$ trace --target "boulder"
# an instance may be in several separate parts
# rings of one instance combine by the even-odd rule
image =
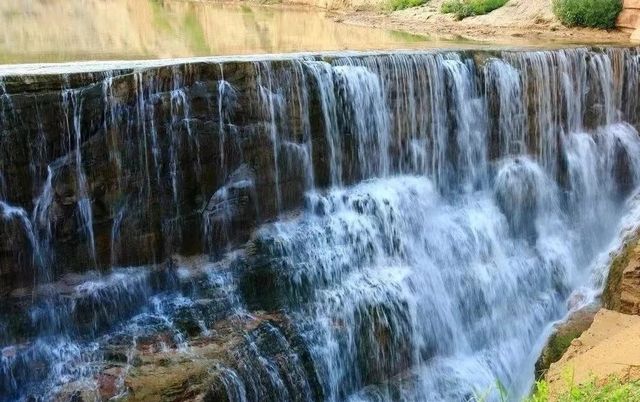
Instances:
[[[576,339],[585,331],[590,327],[598,310],[598,306],[593,304],[573,312],[564,322],[555,323],[553,333],[549,338],[546,345],[543,349],[535,367],[536,378],[542,378],[545,374],[551,365],[561,359],[563,355]]]

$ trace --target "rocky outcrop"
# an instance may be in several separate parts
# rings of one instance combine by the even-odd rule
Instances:
[[[624,246],[618,255],[614,257],[610,265],[609,274],[602,296],[603,304],[605,308],[625,314],[629,314],[640,315],[640,236],[637,234],[627,240]]]
[[[640,42],[640,0],[623,0],[623,9],[619,15],[616,23],[617,27],[623,30],[623,31],[631,33],[631,40],[635,42]]]
[[[2,87],[7,94],[2,96],[2,155],[0,168],[6,201],[26,211],[36,211],[36,244],[29,244],[24,235],[3,236],[0,242],[2,282],[14,288],[30,284],[40,268],[51,271],[52,280],[68,273],[117,265],[130,266],[163,261],[174,252],[190,255],[244,241],[257,222],[272,219],[280,211],[301,206],[305,180],[300,160],[284,153],[273,153],[271,112],[267,98],[281,96],[276,93],[260,93],[259,79],[269,80],[274,92],[281,85],[275,82],[277,75],[290,73],[291,63],[235,63],[199,64],[99,73],[5,77]],[[46,267],[36,267],[28,257],[35,247],[50,252]],[[298,132],[299,119],[292,103],[289,110],[277,110],[287,116],[287,127]],[[277,127],[282,142],[302,148],[311,138],[288,138],[282,127]],[[1,221],[9,233],[21,231],[20,222]],[[312,116],[313,136],[323,135],[318,116]],[[325,171],[319,155],[315,159],[318,171]],[[321,153],[322,147],[319,143],[314,149]]]
[[[550,339],[536,366],[537,374],[542,375],[548,381],[551,395],[556,396],[566,391],[570,386],[584,383],[594,380],[598,383],[605,382],[613,378],[623,382],[640,380],[640,316],[640,234],[634,233],[627,238],[619,252],[611,257],[608,277],[601,297],[604,308],[599,310],[595,316],[587,311],[577,313],[567,321],[567,327],[560,327]],[[541,370],[549,362],[547,372]]]
[[[636,380],[640,380],[640,317],[623,314],[605,309],[601,309],[595,316],[593,323],[581,336],[573,340],[568,349],[559,361],[551,365],[545,377],[549,384],[550,395],[555,396],[559,395],[572,385],[583,384],[594,379],[598,382],[605,382],[613,376],[624,382]]]
[[[594,305],[590,305],[579,310],[571,314],[566,321],[555,324],[552,334],[549,338],[546,345],[543,349],[539,358],[535,366],[536,378],[543,378],[552,364],[560,360],[569,348],[579,336],[590,327],[599,308]]]
[[[281,400],[284,396],[288,400],[320,400],[322,392],[305,346],[291,329],[286,316],[279,314],[258,313],[250,317],[233,317],[216,323],[208,334],[200,334],[185,341],[184,345],[177,345],[169,334],[160,331],[138,339],[134,344],[120,343],[115,339],[102,345],[102,351],[107,359],[103,369],[96,373],[89,384],[79,382],[67,384],[57,395],[57,400],[89,401],[106,400],[117,396],[123,401],[225,401],[242,400],[241,394],[266,396],[270,400]],[[121,356],[127,356],[128,360],[122,361]]]
[[[228,289],[234,285],[228,277],[230,267],[225,264],[210,264],[201,258],[175,261],[165,266],[119,270],[106,277],[91,273],[80,275],[68,275],[58,282],[39,287],[37,294],[30,294],[31,289],[16,290],[2,307],[3,321],[0,342],[13,344],[2,348],[3,368],[11,372],[10,381],[0,380],[0,400],[15,400],[20,396],[47,393],[46,400],[67,401],[105,401],[115,396],[130,401],[174,401],[195,400],[212,401],[241,400],[237,393],[244,392],[253,400],[281,400],[283,395],[299,395],[286,400],[322,400],[322,387],[307,343],[290,317],[282,311],[246,311],[236,304],[237,295]],[[65,354],[76,352],[85,340],[93,345],[82,354],[90,362],[80,379],[68,382],[59,387],[34,388],[33,381],[42,381],[49,373],[67,369],[72,362],[64,359]],[[63,342],[44,346],[34,338],[38,330],[48,334],[63,334]],[[68,338],[75,338],[77,342],[65,343]],[[24,311],[30,311],[31,317],[25,317]]]

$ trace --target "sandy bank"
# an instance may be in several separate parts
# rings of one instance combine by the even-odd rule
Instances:
[[[545,377],[549,383],[550,395],[557,395],[568,389],[568,383],[581,384],[588,382],[594,378],[598,381],[605,381],[613,375],[624,382],[640,379],[640,316],[628,315],[604,309],[602,309],[596,314],[593,325],[579,337],[573,340],[567,351],[559,361],[552,364]]]
[[[457,22],[451,15],[440,13],[440,7],[445,0],[430,0],[423,6],[390,12],[386,10],[387,0],[290,0],[291,3],[308,5],[330,9],[334,12],[333,18],[344,23],[395,30],[447,39],[464,39],[517,45],[556,42],[563,44],[598,43],[625,43],[629,41],[630,34],[620,31],[564,27],[553,14],[551,0],[511,0],[504,6],[486,15],[467,18]]]
[[[640,286],[640,233],[635,233],[627,239],[624,245],[611,258],[607,281],[601,298],[604,308],[597,312],[590,327],[570,343],[561,358],[550,366],[544,378],[548,381],[551,395],[557,395],[568,390],[569,386],[586,383],[594,379],[598,384],[610,380],[612,376],[623,382],[640,380]],[[552,336],[549,345],[554,345]]]

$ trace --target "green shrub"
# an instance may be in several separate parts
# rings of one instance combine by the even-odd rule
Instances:
[[[441,13],[452,13],[458,19],[462,19],[471,16],[483,15],[503,6],[508,0],[447,0],[441,5]]]
[[[400,10],[408,8],[415,7],[425,4],[428,0],[389,0],[389,8],[392,10]]]
[[[447,0],[442,4],[441,8],[441,12],[446,14],[451,13],[455,14],[455,13],[459,11],[462,6],[462,3],[458,0]]]
[[[571,26],[590,27],[608,29],[615,27],[616,18],[622,9],[622,0],[554,0],[553,5],[554,13],[564,25]]]

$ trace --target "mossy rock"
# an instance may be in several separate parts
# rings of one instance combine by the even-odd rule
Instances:
[[[539,358],[535,365],[535,372],[537,380],[542,378],[551,365],[560,360],[571,344],[573,340],[577,338],[590,327],[598,310],[598,306],[593,304],[581,309],[572,314],[565,322],[556,325],[555,330],[548,340],[547,344],[543,349]]]

